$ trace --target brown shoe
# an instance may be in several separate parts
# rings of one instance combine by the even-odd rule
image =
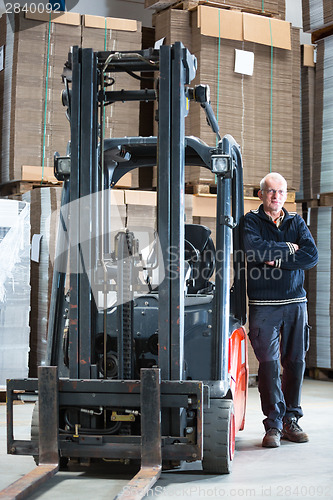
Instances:
[[[280,446],[281,432],[281,431],[276,428],[271,428],[267,430],[262,442],[262,446],[264,447],[273,448],[278,447]]]
[[[294,442],[300,443],[304,442],[308,442],[309,440],[308,436],[297,423],[296,419],[292,419],[285,422],[283,428],[282,434],[282,438]]]

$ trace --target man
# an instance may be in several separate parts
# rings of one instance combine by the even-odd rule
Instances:
[[[266,432],[261,445],[265,447],[279,447],[281,437],[294,442],[307,442],[308,437],[298,424],[298,420],[303,414],[300,404],[302,384],[305,366],[305,357],[309,341],[309,327],[307,321],[306,293],[303,287],[304,270],[314,267],[318,260],[318,254],[313,238],[302,217],[283,208],[287,195],[287,182],[279,173],[270,173],[262,179],[258,195],[262,202],[259,208],[246,214],[244,218],[244,244],[247,257],[247,276],[249,307],[249,337],[256,356],[259,362],[258,381],[262,410],[266,417],[263,422]],[[283,369],[282,384],[280,377],[280,355]]]

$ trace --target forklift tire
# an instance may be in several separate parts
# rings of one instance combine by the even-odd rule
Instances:
[[[212,474],[226,474],[231,472],[233,458],[235,447],[235,430],[234,407],[232,400],[222,399],[210,399],[210,408],[204,409],[203,438],[203,458],[202,465],[204,472]]]
[[[39,441],[39,409],[38,398],[33,409],[31,423],[31,441]],[[59,468],[62,469],[66,469],[69,460],[68,457],[60,457],[59,455]],[[37,465],[39,465],[39,457],[38,455],[34,455],[33,457],[36,464]]]

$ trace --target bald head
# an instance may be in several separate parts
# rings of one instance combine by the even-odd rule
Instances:
[[[285,185],[285,190],[287,190],[287,182],[284,177],[280,174],[276,172],[272,172],[268,174],[260,181],[260,189],[261,191],[265,189],[267,185],[267,182],[270,183],[270,181],[282,183]]]

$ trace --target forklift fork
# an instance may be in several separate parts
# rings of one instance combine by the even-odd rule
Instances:
[[[59,469],[58,434],[58,386],[57,367],[51,366],[40,366],[38,369],[38,387],[39,409],[39,465],[21,478],[10,485],[0,492],[0,499],[5,500],[21,499],[25,498],[33,492],[43,483],[52,477]],[[8,407],[7,418],[7,427],[13,431],[13,405],[8,403]],[[9,447],[14,438],[13,432],[8,437]],[[8,449],[8,453],[15,453],[15,449]],[[10,391],[6,397],[12,398],[12,394]]]

